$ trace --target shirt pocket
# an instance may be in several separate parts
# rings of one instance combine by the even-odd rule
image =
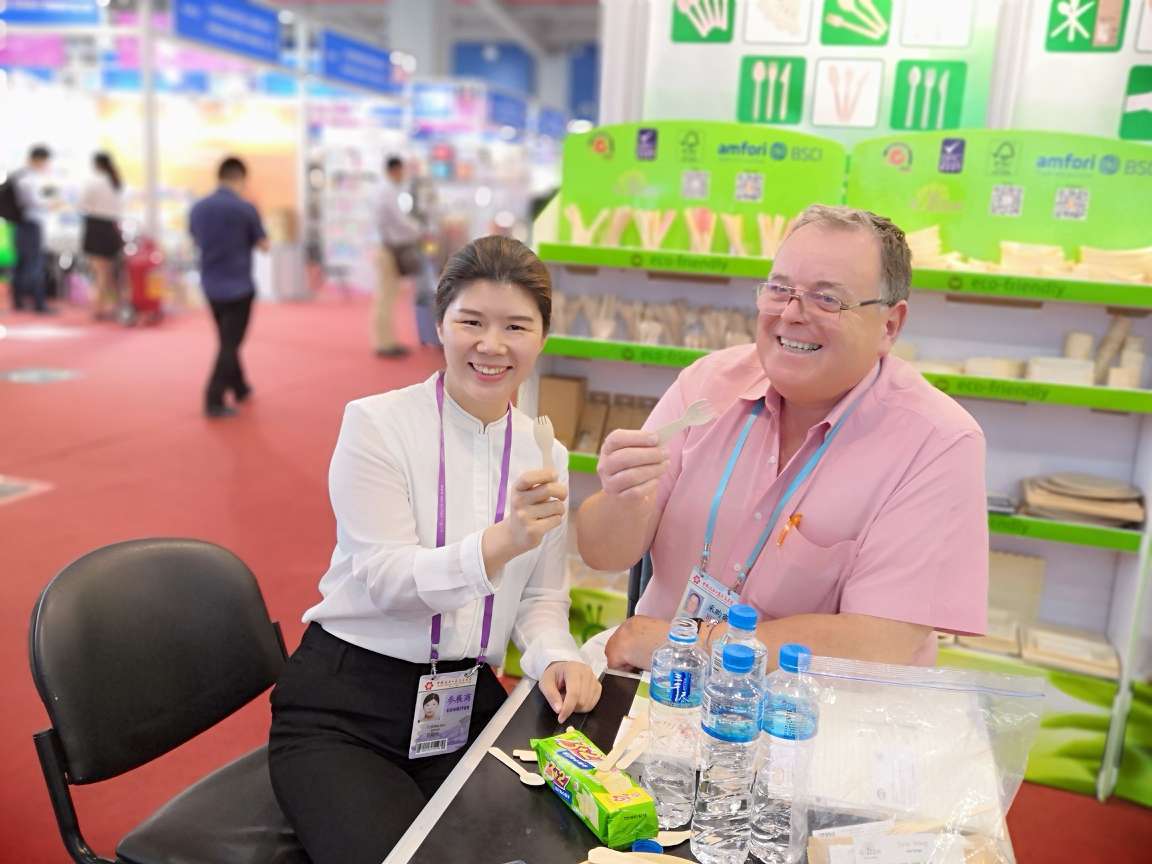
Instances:
[[[848,539],[825,547],[814,543],[797,527],[789,531],[783,544],[778,546],[774,538],[769,542],[749,582],[745,597],[765,618],[771,619],[809,613],[834,613],[838,611],[844,577],[855,555],[856,539]]]

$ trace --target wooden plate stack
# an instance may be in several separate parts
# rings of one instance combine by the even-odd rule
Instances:
[[[1029,515],[1066,521],[1072,521],[1111,527],[1123,527],[1142,524],[1145,517],[1142,492],[1137,488],[1123,482],[1093,475],[1074,473],[1059,473],[1022,480],[1023,511]]]

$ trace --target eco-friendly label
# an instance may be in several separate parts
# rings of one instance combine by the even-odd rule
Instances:
[[[1117,52],[1122,45],[1127,12],[1128,0],[1049,0],[1049,10],[1045,44],[1046,50],[1053,52]]]
[[[1119,138],[1152,141],[1152,65],[1144,65],[1131,67],[1126,87],[1119,131]],[[1152,6],[1148,6],[1148,15],[1152,16]]]
[[[967,63],[912,60],[902,60],[897,66],[890,124],[892,128],[904,130],[930,130],[954,128],[958,126],[963,107],[967,68]]]
[[[892,0],[823,0],[823,13],[821,19],[821,42],[826,45],[879,46],[888,44],[892,26]]]
[[[672,42],[716,43],[732,41],[734,16],[738,0],[668,0],[672,5]]]
[[[738,118],[741,122],[792,125],[799,124],[803,112],[806,62],[803,58],[776,56],[750,56],[743,58],[740,69],[740,85],[738,89]]]

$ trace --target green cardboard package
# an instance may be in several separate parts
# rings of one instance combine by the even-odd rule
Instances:
[[[606,755],[583,734],[571,728],[563,734],[545,739],[532,739],[531,744],[537,755],[540,772],[550,787],[606,846],[617,848],[628,847],[636,840],[656,837],[658,830],[655,802],[649,794],[622,772],[611,772],[622,783],[613,785],[618,791],[609,790],[597,775],[596,766]]]

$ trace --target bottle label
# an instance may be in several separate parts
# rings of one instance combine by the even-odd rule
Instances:
[[[695,708],[701,704],[702,692],[697,686],[692,671],[684,669],[673,669],[668,672],[667,679],[654,677],[650,685],[650,696],[657,703],[686,708]]]
[[[687,704],[691,702],[693,686],[692,674],[684,670],[671,670],[669,678],[669,689],[670,701],[675,704]]]
[[[764,731],[776,738],[799,741],[812,738],[817,732],[817,718],[810,706],[786,697],[774,696],[765,704],[761,726]]]
[[[720,740],[733,743],[743,743],[755,741],[759,733],[757,721],[754,714],[747,712],[721,708],[709,711],[705,716],[702,724],[704,731],[713,737]]]

